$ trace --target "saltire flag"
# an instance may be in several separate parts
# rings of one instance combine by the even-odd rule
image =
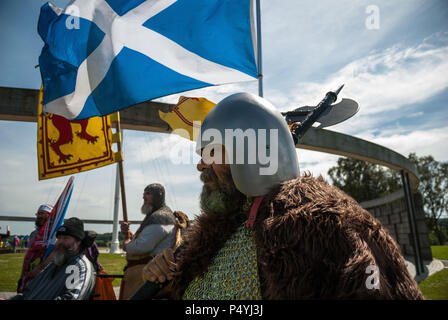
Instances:
[[[53,249],[56,242],[56,233],[58,229],[63,223],[73,190],[73,184],[74,178],[72,175],[69,179],[66,185],[58,199],[45,223],[40,229],[30,246],[25,256],[20,281],[20,285],[18,289],[19,294],[22,292],[32,278],[31,274],[32,270],[47,258]]]
[[[44,114],[42,111],[42,88],[39,96],[38,115],[37,146],[39,180],[48,179],[77,173],[93,169],[112,164],[123,159],[122,151],[119,153],[112,150],[112,143],[120,141],[120,135],[116,133],[112,134],[111,123],[118,120],[118,114],[114,114],[101,117],[92,117],[87,119],[71,121],[61,116],[54,114]]]
[[[206,116],[213,108],[216,104],[205,98],[197,98],[180,96],[177,104],[166,113],[159,111],[159,117],[163,120],[168,123],[168,124],[174,132],[185,138],[189,139],[196,142],[200,129],[202,123]]]
[[[49,3],[42,6],[38,26],[38,31],[45,44],[39,59],[40,70],[45,90],[44,111],[77,120],[97,116],[106,115],[138,103],[179,92],[210,86],[236,82],[253,80],[257,78],[254,0],[131,0],[127,1],[105,0],[74,0],[63,10]]]

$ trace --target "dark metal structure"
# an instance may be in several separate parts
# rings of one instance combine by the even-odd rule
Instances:
[[[409,181],[409,177],[408,173],[401,170],[400,172],[406,201],[406,205],[408,214],[408,218],[413,242],[413,247],[415,263],[417,275],[424,273],[424,265],[421,251],[418,227],[416,221],[415,206],[413,194],[411,188]]]

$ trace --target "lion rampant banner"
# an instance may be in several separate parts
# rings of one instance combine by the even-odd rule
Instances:
[[[38,117],[37,146],[38,162],[39,180],[48,179],[72,174],[97,168],[122,160],[122,153],[115,153],[112,149],[112,144],[120,139],[120,134],[112,134],[111,123],[118,120],[118,113],[107,116],[99,117],[93,117],[83,120],[71,121],[61,116],[53,114],[49,114],[45,115],[42,110],[43,93],[43,89],[41,88],[38,107]]]

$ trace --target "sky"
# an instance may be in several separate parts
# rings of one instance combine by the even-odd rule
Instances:
[[[328,129],[374,142],[406,155],[414,151],[419,156],[431,155],[438,161],[448,161],[448,16],[448,4],[447,0],[308,1],[287,0],[275,1],[261,0],[263,68],[264,96],[280,111],[291,110],[303,105],[315,105],[323,98],[326,92],[346,84],[340,96],[357,100],[361,109],[352,119]],[[199,157],[192,153],[192,161],[188,164],[176,164],[171,161],[169,144],[182,142],[185,150],[193,150],[194,144],[173,135],[124,130],[124,168],[129,220],[141,220],[142,191],[147,184],[158,182],[166,187],[167,203],[172,209],[185,211],[191,219],[200,214],[198,198],[202,187],[196,167]],[[41,203],[54,204],[67,181],[68,177],[39,181],[37,168],[36,123],[0,121],[0,215],[32,216]],[[38,89],[41,83],[40,72],[36,67],[43,44],[36,31],[40,7],[46,2],[39,0],[0,0],[0,86]],[[112,220],[116,166],[112,165],[75,175],[75,187],[66,217]],[[204,88],[161,98],[156,101],[176,103],[180,95],[201,96],[217,103],[228,95],[238,92],[258,93],[257,81]],[[327,170],[335,164],[339,156],[297,149],[301,171],[309,171],[315,176],[321,175],[328,180]],[[0,221],[0,234],[10,225],[12,234],[27,234],[33,230],[33,223]],[[112,225],[86,225],[86,229],[95,230],[100,233],[112,231]],[[64,7],[68,0],[53,1],[56,6]]]

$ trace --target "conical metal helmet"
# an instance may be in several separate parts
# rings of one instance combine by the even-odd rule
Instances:
[[[202,124],[195,151],[200,155],[204,152],[208,152],[224,145],[226,156],[226,163],[229,163],[233,180],[238,190],[247,196],[261,196],[267,194],[271,188],[282,182],[299,176],[299,167],[294,142],[286,122],[279,112],[265,99],[249,93],[236,93],[222,100],[208,113]]]

